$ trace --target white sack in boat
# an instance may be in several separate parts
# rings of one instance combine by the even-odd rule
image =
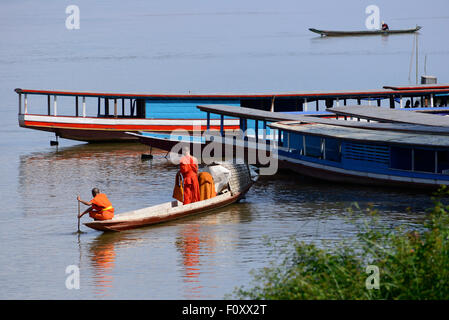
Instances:
[[[212,176],[214,180],[216,193],[218,194],[222,191],[227,188],[229,182],[231,177],[231,171],[221,165],[212,165],[204,168],[204,172],[209,172]]]

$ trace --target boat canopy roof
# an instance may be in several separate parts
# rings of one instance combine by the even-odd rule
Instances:
[[[438,89],[445,89],[445,88],[449,89],[449,84],[420,84],[422,85],[418,85],[398,86],[383,86],[384,89],[399,90],[419,90]]]
[[[197,107],[202,111],[234,117],[258,120],[271,122],[284,121],[293,121],[296,123],[316,123],[330,125],[365,129],[382,130],[403,131],[417,133],[424,133],[449,135],[449,127],[433,127],[419,124],[397,123],[388,123],[366,122],[340,120],[318,117],[314,113],[314,116],[301,115],[293,113],[273,112],[241,107],[218,105],[201,105]],[[335,108],[331,108],[327,110],[333,112]],[[410,113],[416,113],[412,111],[403,111]]]
[[[366,106],[352,106],[348,107],[337,107],[327,110],[330,110],[338,115],[348,116],[378,121],[384,121],[394,123],[401,123],[422,125],[429,126],[433,126],[449,128],[449,117],[441,115],[436,115],[416,112],[412,112],[398,109],[394,109]]]
[[[427,134],[418,134],[402,132],[385,131],[381,132],[377,130],[370,130],[358,128],[353,128],[320,124],[303,125],[293,122],[276,122],[268,125],[274,129],[278,129],[301,134],[334,138],[338,138],[347,140],[358,141],[365,143],[377,143],[388,144],[405,145],[431,147],[449,148],[449,140],[447,136],[443,136]]]

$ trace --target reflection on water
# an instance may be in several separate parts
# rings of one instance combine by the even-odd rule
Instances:
[[[154,226],[117,233],[103,234],[81,225],[84,233],[79,236],[80,273],[84,275],[81,282],[85,289],[82,297],[95,298],[205,299],[212,298],[220,299],[237,285],[249,282],[249,272],[253,269],[264,267],[271,259],[265,238],[283,241],[293,236],[302,241],[315,242],[322,240],[337,241],[354,235],[355,227],[347,223],[347,208],[355,201],[363,208],[370,205],[379,210],[381,219],[386,225],[413,224],[422,219],[424,210],[430,202],[428,194],[405,190],[372,188],[350,185],[325,183],[286,172],[279,172],[276,176],[260,178],[241,202],[217,210]],[[99,144],[64,148],[57,151],[35,153],[20,156],[17,205],[20,209],[22,234],[27,242],[37,235],[54,252],[69,260],[66,264],[77,263],[69,259],[73,251],[65,251],[67,245],[75,243],[72,235],[76,228],[77,203],[75,199],[79,192],[83,198],[89,197],[91,188],[96,186],[106,193],[116,209],[117,213],[170,201],[177,167],[164,158],[165,152],[156,153],[152,161],[141,161],[140,155],[149,150],[140,144]],[[86,215],[82,222],[91,220]],[[410,206],[413,213],[406,211]]]
[[[89,267],[92,272],[92,284],[94,288],[93,292],[97,298],[110,298],[112,293],[115,291],[114,280],[114,271],[117,261],[117,251],[121,249],[128,250],[126,249],[134,248],[140,244],[145,242],[145,240],[134,233],[119,232],[117,233],[101,233],[88,243],[83,244],[88,247],[86,254],[82,252],[82,244],[80,247],[80,257],[84,257],[87,256]]]
[[[116,256],[114,242],[102,241],[97,238],[95,242],[91,244],[90,249],[89,255],[94,273],[93,279],[94,279],[96,289],[95,292],[96,295],[107,296],[108,289],[112,288],[113,284],[113,276],[112,274],[115,263],[115,258]]]
[[[191,298],[198,298],[202,287],[198,278],[200,274],[200,227],[198,224],[192,225],[191,224],[181,228],[180,233],[176,241],[176,244],[182,256],[182,262],[184,269],[184,273],[183,280],[188,284],[187,295]]]
[[[182,271],[182,278],[185,285],[184,299],[203,299],[208,297],[203,290],[204,285],[209,286],[217,286],[212,283],[206,281],[201,277],[206,274],[212,278],[216,278],[216,271],[209,271],[207,265],[218,265],[220,262],[216,255],[221,251],[236,250],[235,245],[240,235],[236,232],[227,232],[224,237],[221,229],[229,225],[235,225],[241,222],[244,215],[248,216],[248,212],[241,210],[244,204],[237,203],[225,209],[219,209],[208,213],[198,215],[179,221],[179,229],[175,244],[180,256],[178,260],[179,267]]]

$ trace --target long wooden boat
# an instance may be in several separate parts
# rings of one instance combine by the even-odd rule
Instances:
[[[330,181],[392,187],[405,187],[435,189],[442,185],[449,186],[449,118],[440,115],[441,120],[446,122],[446,126],[434,126],[439,134],[413,132],[413,124],[408,132],[402,132],[386,130],[381,131],[363,128],[357,128],[320,124],[301,125],[297,122],[281,122],[270,124],[271,128],[279,129],[282,140],[278,148],[279,167],[285,167],[304,175]],[[406,111],[402,111],[405,119],[410,114]],[[424,119],[432,115],[422,114],[419,116]],[[446,134],[441,133],[440,128],[445,128]],[[433,126],[425,125],[430,128]]]
[[[102,221],[95,221],[84,223],[87,227],[101,231],[122,231],[161,223],[190,216],[226,206],[236,202],[242,198],[250,188],[254,181],[251,176],[250,167],[246,164],[242,164],[222,163],[221,165],[230,171],[230,179],[227,187],[216,196],[209,199],[185,205],[177,200],[149,207],[115,215],[113,219]]]
[[[379,186],[435,189],[440,185],[449,185],[449,116],[425,114],[407,109],[398,110],[371,106],[352,106],[327,109],[336,115],[340,115],[338,119],[320,118],[310,116],[290,115],[291,121],[279,120],[279,116],[265,111],[219,106],[198,106],[202,111],[240,118],[241,130],[246,129],[248,121],[261,121],[272,130],[270,145],[274,142],[274,149],[270,148],[270,155],[277,158],[278,167],[289,169],[304,175],[329,181]],[[257,145],[258,149],[266,145],[265,138]]]
[[[419,26],[415,26],[417,27],[409,29],[405,29],[375,30],[371,30],[349,31],[339,31],[325,30],[321,30],[313,28],[309,28],[309,30],[322,36],[354,36],[377,35],[385,35],[396,34],[413,33],[418,31],[423,27]]]
[[[316,114],[323,113],[324,109],[347,104],[360,104],[366,99],[369,103],[377,103],[378,107],[385,99],[389,104],[390,108],[401,107],[404,96],[412,100],[412,105],[419,100],[420,106],[432,106],[438,102],[448,105],[449,89],[448,85],[434,85],[430,87],[421,86],[409,87],[405,90],[387,89],[318,92],[320,91],[283,93],[219,94],[149,94],[50,90],[14,89],[18,96],[18,122],[21,127],[37,130],[52,132],[58,137],[75,140],[91,142],[138,140],[133,136],[125,133],[141,131],[163,133],[169,133],[177,129],[183,129],[190,133],[196,131],[204,132],[206,125],[212,130],[218,131],[222,126],[224,131],[238,129],[239,125],[237,118],[221,117],[213,114],[209,115],[197,109],[197,105],[214,105],[231,106],[276,112],[295,112],[303,114]]]

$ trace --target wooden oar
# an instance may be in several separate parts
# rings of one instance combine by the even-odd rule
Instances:
[[[80,202],[78,201],[77,200],[78,204],[78,216],[77,214],[78,220],[78,233],[80,233],[80,216],[79,218],[80,212]]]

